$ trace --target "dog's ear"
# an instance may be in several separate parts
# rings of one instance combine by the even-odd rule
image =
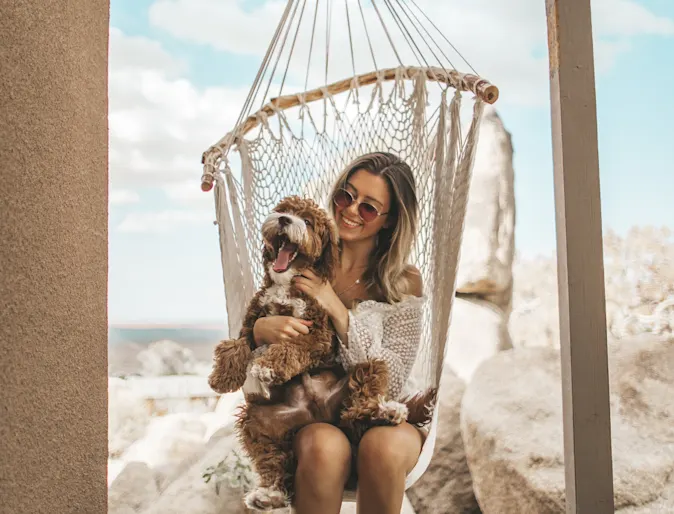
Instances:
[[[315,270],[318,276],[327,281],[333,281],[339,258],[338,235],[337,229],[332,220],[328,219],[325,224],[325,229],[322,238],[323,251],[318,261],[315,266]]]
[[[264,276],[263,281],[263,286],[268,287],[271,285],[272,281],[269,270],[269,266],[275,260],[274,251],[264,243],[262,251],[262,259]]]

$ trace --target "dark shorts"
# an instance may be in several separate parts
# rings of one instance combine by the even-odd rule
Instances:
[[[351,470],[350,475],[345,486],[345,490],[355,492],[357,487],[357,477],[358,447],[352,444],[352,449]],[[424,428],[415,427],[419,432],[421,436],[422,440],[422,447],[425,442],[428,435],[428,428],[424,427]]]

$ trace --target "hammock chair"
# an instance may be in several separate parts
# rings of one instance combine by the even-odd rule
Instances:
[[[202,191],[214,190],[229,330],[232,335],[239,333],[246,306],[263,280],[260,228],[263,220],[280,199],[292,193],[311,197],[327,208],[329,192],[340,171],[354,158],[371,151],[388,151],[401,156],[414,170],[420,207],[420,226],[411,260],[421,270],[426,298],[419,352],[412,374],[419,388],[439,387],[455,290],[461,242],[473,162],[484,103],[495,103],[499,90],[475,72],[468,74],[457,72],[447,54],[453,52],[461,56],[414,0],[288,0],[241,112],[232,130],[203,153]],[[436,406],[419,462],[406,481],[408,488],[423,474],[434,452],[438,415]],[[460,100],[468,92],[472,108],[463,114]],[[345,501],[354,500],[353,491],[346,491]],[[329,81],[330,72],[341,80]],[[282,95],[290,87],[295,93]]]

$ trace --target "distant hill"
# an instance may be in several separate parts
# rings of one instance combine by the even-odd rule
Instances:
[[[153,342],[167,339],[186,346],[207,343],[215,344],[222,339],[227,338],[227,330],[225,326],[209,325],[110,325],[108,329],[108,346],[132,343],[142,345],[147,345]]]

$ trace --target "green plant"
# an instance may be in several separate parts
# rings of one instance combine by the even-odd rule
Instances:
[[[225,482],[230,488],[237,489],[241,489],[245,494],[251,489],[254,483],[254,474],[251,466],[249,460],[235,449],[224,459],[214,466],[208,467],[202,476],[207,484],[213,480],[217,494],[219,494],[221,485]]]

